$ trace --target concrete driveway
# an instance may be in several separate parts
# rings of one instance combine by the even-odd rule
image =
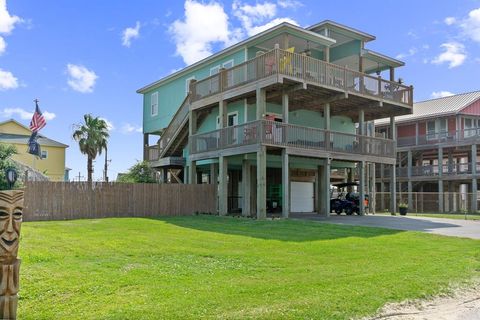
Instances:
[[[361,216],[351,215],[353,216],[342,216],[333,215],[328,217],[312,213],[292,213],[290,217],[296,219],[304,219],[322,222],[348,225],[374,227],[402,230],[415,231],[419,231],[442,235],[468,238],[475,239],[480,239],[480,221],[437,218],[424,217],[406,216],[369,215]]]

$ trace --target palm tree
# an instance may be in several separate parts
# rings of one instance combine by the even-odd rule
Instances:
[[[80,150],[82,153],[87,155],[87,160],[88,182],[92,182],[93,166],[93,160],[102,153],[102,150],[107,148],[107,140],[109,137],[107,122],[97,117],[94,117],[90,114],[85,114],[84,119],[85,123],[77,125],[73,135],[73,139],[78,142]]]

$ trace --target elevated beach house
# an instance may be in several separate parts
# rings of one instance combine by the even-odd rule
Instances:
[[[357,167],[360,198],[373,187],[375,179],[373,165],[378,162],[392,169],[391,180],[395,181],[395,144],[392,131],[386,138],[375,137],[373,120],[388,117],[393,123],[396,116],[412,113],[413,89],[395,80],[395,68],[403,66],[402,62],[365,48],[365,44],[375,39],[373,35],[330,21],[325,21],[306,28],[283,23],[249,38],[138,90],[143,96],[144,157],[159,173],[160,181],[174,183],[218,183],[218,210],[220,214],[237,213],[264,218],[268,212],[280,212],[287,218],[290,212],[316,212],[329,215],[331,178],[338,172]],[[393,194],[396,183],[391,183]],[[395,196],[390,204],[395,207]]]

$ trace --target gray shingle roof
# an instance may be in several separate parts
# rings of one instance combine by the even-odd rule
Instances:
[[[24,135],[0,133],[0,142],[6,143],[10,143],[27,144],[30,137],[31,136],[25,135]],[[69,146],[43,136],[39,135],[39,137],[37,141],[41,146],[43,145],[57,147],[67,147]]]
[[[414,103],[413,108],[413,114],[394,117],[397,123],[406,122],[418,119],[436,117],[441,115],[458,114],[460,111],[480,98],[480,91],[473,91],[475,92],[464,93],[442,98],[440,98]],[[375,125],[383,125],[389,123],[389,118],[385,118],[383,119],[375,120]]]

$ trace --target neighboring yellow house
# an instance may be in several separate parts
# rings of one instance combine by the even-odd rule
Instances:
[[[28,148],[28,141],[32,132],[29,128],[16,121],[16,120],[11,119],[0,123],[0,142],[7,144],[11,144],[16,147],[18,154],[13,157],[13,159],[42,173],[49,177],[53,181],[64,181],[66,176],[65,157],[65,153],[68,146],[39,134],[38,142],[41,147],[42,156],[41,159],[32,155],[27,152]]]

